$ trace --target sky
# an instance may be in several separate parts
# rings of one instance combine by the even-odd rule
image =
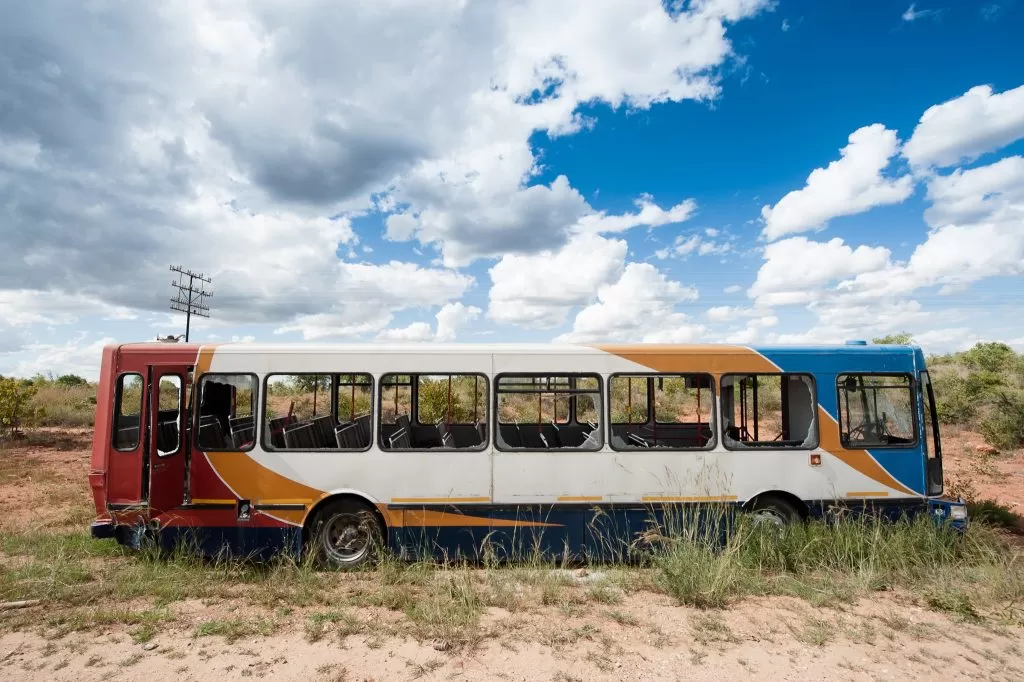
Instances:
[[[73,373],[95,378],[103,345],[184,333],[184,318],[169,309],[173,264],[210,276],[210,318],[193,318],[190,340],[202,342],[725,342],[757,345],[838,342],[909,331],[927,352],[948,352],[995,340],[1024,348],[1024,49],[1024,0],[919,2],[776,0],[382,0],[373,3],[307,0],[135,2],[0,1],[0,374]]]

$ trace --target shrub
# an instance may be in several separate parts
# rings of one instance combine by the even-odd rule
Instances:
[[[6,378],[0,377],[0,435],[11,433],[19,426],[27,410],[28,403],[32,398],[36,389],[31,383],[27,385],[22,381],[12,378]]]
[[[987,416],[982,419],[979,425],[979,429],[987,442],[997,448],[1006,450],[1024,446],[1024,391],[1004,391],[999,393],[997,398],[993,402],[992,409]]]

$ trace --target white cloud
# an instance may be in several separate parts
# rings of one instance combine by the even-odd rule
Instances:
[[[786,235],[814,230],[822,227],[833,218],[861,213],[877,206],[899,203],[909,197],[913,190],[913,179],[909,176],[889,178],[883,173],[899,148],[899,141],[895,132],[878,123],[858,129],[849,136],[848,145],[841,150],[841,158],[830,163],[828,167],[816,169],[808,176],[806,188],[789,192],[774,206],[763,206],[762,215],[765,225],[762,235],[771,241]]]
[[[646,226],[655,227],[669,224],[680,223],[688,220],[697,208],[696,202],[692,199],[688,199],[666,210],[661,208],[652,202],[649,197],[644,197],[635,202],[639,209],[636,213],[627,213],[609,216],[602,212],[586,215],[580,219],[577,230],[584,233],[615,233],[624,232],[639,226]]]
[[[437,314],[437,330],[436,337],[438,341],[451,341],[455,339],[457,331],[479,318],[482,312],[480,308],[472,306],[467,306],[460,302],[446,304]]]
[[[0,319],[12,326],[22,326],[35,324],[56,325],[74,324],[83,318],[98,317],[105,320],[126,320],[136,318],[135,313],[127,307],[111,305],[91,296],[85,296],[59,291],[0,290]]]
[[[328,303],[320,299],[321,307],[331,311],[297,316],[294,322],[279,326],[274,333],[300,332],[305,340],[353,336],[376,332],[390,323],[395,311],[432,307],[460,297],[474,284],[474,278],[451,270],[423,268],[414,264],[393,261],[385,265],[339,262],[336,266],[336,282],[331,290],[345,292],[340,300]]]
[[[920,10],[916,9],[916,4],[911,4],[908,8],[902,15],[903,22],[913,22],[917,20],[931,16],[938,16],[939,12],[933,9],[928,9]]]
[[[729,285],[723,289],[724,293],[728,294],[732,294],[741,292],[744,288],[740,285]]]
[[[415,322],[403,328],[391,328],[385,329],[378,333],[377,338],[381,340],[412,342],[425,342],[434,340],[435,337],[434,332],[430,324],[426,322]]]
[[[941,227],[947,224],[969,222],[995,215],[1010,218],[1015,214],[1024,219],[1024,157],[1014,156],[1004,158],[992,164],[967,170],[958,169],[947,176],[935,176],[929,180],[926,197],[933,203],[925,212],[925,219],[932,227]]]
[[[655,267],[646,263],[629,263],[618,281],[600,286],[597,292],[597,301],[587,306],[577,314],[571,331],[558,337],[556,341],[585,343],[604,341],[639,341],[647,343],[683,343],[693,341],[706,330],[703,326],[689,323],[687,315],[675,310],[677,304],[697,300],[698,290],[669,279]]]
[[[577,113],[583,103],[604,102],[615,108],[641,109],[662,102],[718,97],[719,67],[734,53],[727,28],[767,7],[769,0],[707,0],[669,14],[659,0],[625,3],[530,0],[514,3],[415,2],[360,5],[313,1],[298,4],[286,2],[154,5],[146,3],[29,4],[0,10],[0,85],[5,95],[4,133],[0,137],[0,196],[7,242],[0,254],[0,289],[55,293],[33,312],[40,318],[61,317],[48,307],[63,291],[113,307],[156,312],[165,309],[166,263],[179,262],[214,276],[214,314],[222,323],[270,323],[308,337],[374,333],[407,307],[443,305],[449,293],[419,297],[412,282],[402,297],[380,282],[367,286],[337,264],[338,250],[354,260],[359,244],[350,219],[379,208],[391,239],[413,238],[440,249],[443,264],[459,267],[481,257],[554,251],[568,243],[580,219],[596,213],[564,177],[531,187],[542,168],[529,141],[538,130],[555,137],[594,125]],[[597,217],[603,231],[682,220],[693,208],[689,201],[665,209],[643,201],[637,215]]]
[[[559,250],[542,252],[535,255],[511,255],[503,257],[489,270],[492,282],[487,317],[497,322],[536,328],[550,328],[562,324],[571,308],[589,303],[600,286],[617,278],[623,269],[628,245],[624,240],[609,239],[593,235],[578,235]]]
[[[1009,157],[992,164],[935,178],[929,182],[928,197],[935,202],[924,214],[932,228],[925,241],[917,246],[906,263],[891,263],[876,271],[867,271],[839,285],[840,290],[862,299],[907,294],[923,287],[942,286],[940,293],[951,293],[983,278],[1024,273],[1024,174],[1024,161],[1019,157]]]
[[[889,264],[890,251],[884,247],[859,246],[854,250],[838,237],[825,242],[812,241],[804,237],[793,237],[767,245],[764,250],[764,261],[759,270],[755,281],[748,291],[748,295],[755,298],[759,307],[789,305],[810,302],[819,298],[825,285],[857,274],[879,271]]]
[[[990,85],[980,85],[971,88],[961,96],[931,107],[924,112],[910,138],[904,146],[902,153],[914,167],[943,167],[975,159],[987,152],[996,150],[1024,137],[1024,85],[996,94]]]
[[[83,345],[86,337],[83,333],[62,344],[31,343],[22,348],[20,355],[26,358],[15,363],[11,373],[15,376],[33,376],[37,374],[59,376],[65,374],[75,374],[90,380],[98,379],[100,360],[104,346],[117,342],[112,337],[104,337]]]
[[[789,31],[791,27],[790,23],[787,18],[782,21],[781,28],[782,32],[787,32]]]
[[[719,241],[712,240],[720,233],[717,229],[709,228],[703,232],[712,239],[705,239],[701,234],[678,235],[671,246],[655,251],[655,257],[662,261],[668,258],[684,258],[695,253],[700,256],[717,255],[723,255],[734,251],[733,242],[725,240]]]
[[[455,340],[457,331],[479,317],[482,311],[478,307],[467,306],[460,302],[448,303],[440,309],[436,315],[437,326],[436,331],[432,329],[430,324],[425,322],[414,322],[403,328],[390,328],[382,330],[377,334],[377,338],[381,340],[413,342],[425,342],[429,341],[448,342]]]

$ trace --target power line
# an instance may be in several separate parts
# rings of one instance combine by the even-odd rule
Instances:
[[[185,342],[189,341],[190,323],[192,315],[209,318],[209,308],[205,303],[205,299],[212,297],[212,293],[202,288],[202,283],[212,284],[212,280],[201,273],[196,273],[182,267],[172,265],[169,270],[178,273],[178,281],[172,281],[172,286],[178,290],[175,298],[171,298],[170,308],[175,311],[184,312],[186,316],[186,323]],[[188,284],[183,282],[187,276]],[[198,288],[195,283],[199,281]]]

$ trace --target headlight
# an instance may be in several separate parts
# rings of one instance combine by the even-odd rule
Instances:
[[[968,515],[966,506],[960,505],[950,506],[950,519],[959,521],[967,519]]]

